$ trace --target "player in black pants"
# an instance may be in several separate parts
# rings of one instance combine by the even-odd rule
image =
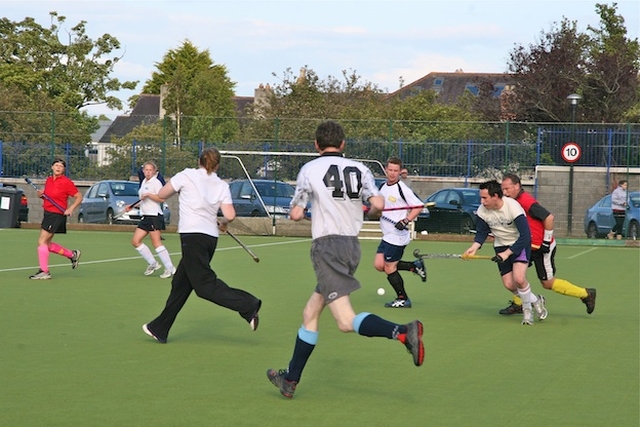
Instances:
[[[257,329],[259,320],[258,313],[261,306],[261,301],[246,291],[229,287],[210,267],[210,262],[215,252],[220,231],[226,231],[227,223],[236,219],[228,184],[219,178],[216,173],[220,160],[220,152],[214,148],[208,148],[201,153],[199,169],[186,169],[172,177],[170,181],[159,191],[158,196],[164,199],[178,193],[181,208],[178,229],[181,238],[182,256],[172,281],[172,288],[164,309],[157,318],[143,326],[144,332],[161,343],[166,343],[171,326],[193,290],[200,297],[221,306],[238,312],[249,324],[252,331]],[[222,218],[217,217],[218,209],[224,214]]]

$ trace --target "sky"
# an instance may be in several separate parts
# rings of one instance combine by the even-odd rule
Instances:
[[[135,91],[126,90],[113,93],[127,105],[127,99],[140,91],[168,51],[179,47],[188,39],[200,50],[208,50],[214,63],[226,66],[237,96],[253,96],[255,88],[262,84],[277,85],[288,68],[297,76],[301,67],[309,67],[323,80],[330,76],[341,78],[343,71],[353,72],[382,89],[391,92],[432,72],[475,72],[498,73],[506,71],[510,52],[515,46],[536,44],[542,32],[548,32],[565,17],[577,22],[579,31],[600,26],[595,3],[613,4],[604,0],[591,1],[575,0],[479,0],[475,1],[451,0],[385,0],[298,0],[294,1],[142,0],[115,1],[87,0],[66,1],[62,0],[0,0],[0,16],[16,22],[32,16],[42,27],[50,27],[50,10],[66,17],[65,29],[69,29],[81,21],[86,21],[86,33],[94,40],[107,33],[117,38],[123,48],[117,53],[123,56],[111,75],[121,80],[136,80],[140,82]],[[624,17],[629,39],[640,39],[640,0],[617,0],[618,13]],[[90,114],[103,114],[112,119],[128,110],[114,111],[100,105],[86,108]]]

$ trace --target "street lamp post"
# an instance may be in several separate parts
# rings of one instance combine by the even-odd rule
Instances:
[[[569,178],[568,203],[568,207],[567,230],[569,237],[572,233],[573,200],[573,189],[574,171],[573,162],[570,163]],[[573,94],[568,95],[566,99],[569,101],[571,108],[571,118],[572,122],[571,131],[571,142],[576,143],[575,138],[575,128],[576,112],[578,104],[582,97],[581,95],[573,93]]]

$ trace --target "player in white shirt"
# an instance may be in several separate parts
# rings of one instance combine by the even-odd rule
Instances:
[[[477,231],[473,244],[462,255],[475,255],[477,250],[482,246],[490,232],[493,233],[495,256],[491,259],[496,262],[504,285],[508,289],[517,288],[518,294],[522,300],[523,312],[523,325],[533,325],[532,304],[539,319],[544,320],[548,314],[544,304],[544,300],[538,298],[531,292],[530,285],[526,278],[526,274],[531,255],[531,234],[524,210],[518,202],[508,197],[503,197],[501,186],[495,179],[482,183],[479,187],[480,191],[481,205],[477,211],[478,221],[476,225]]]
[[[144,273],[147,276],[153,274],[156,270],[160,269],[160,265],[147,245],[142,242],[145,236],[149,235],[156,252],[165,267],[165,271],[160,276],[162,279],[171,277],[175,272],[175,268],[171,260],[169,253],[161,240],[161,231],[165,229],[165,223],[161,204],[165,201],[157,195],[162,187],[162,183],[157,179],[158,173],[156,164],[152,161],[147,161],[142,167],[144,178],[140,185],[138,193],[141,201],[139,204],[140,213],[142,217],[135,231],[131,242],[133,246],[143,258],[147,261],[148,265]],[[128,206],[124,209],[129,211],[132,206]]]
[[[144,332],[161,343],[166,343],[169,331],[180,311],[193,291],[201,298],[237,312],[248,322],[251,329],[256,330],[258,326],[258,312],[261,306],[261,300],[243,290],[232,288],[219,278],[211,268],[210,264],[216,249],[220,230],[224,232],[227,228],[227,224],[235,219],[236,214],[233,206],[228,184],[217,176],[217,170],[222,156],[216,148],[208,148],[202,151],[199,160],[200,167],[196,169],[188,168],[176,174],[160,191],[158,195],[164,199],[179,193],[179,218],[178,231],[180,235],[182,257],[172,280],[172,287],[164,309],[157,318],[143,326]],[[217,217],[219,209],[223,216]]]
[[[398,271],[411,271],[418,275],[425,283],[427,278],[424,263],[421,259],[410,262],[401,260],[406,247],[410,242],[410,233],[407,226],[415,220],[422,210],[422,207],[412,209],[385,211],[380,218],[380,227],[383,235],[374,260],[374,266],[376,270],[387,273],[387,279],[396,293],[396,299],[385,304],[385,307],[396,308],[410,308],[412,304],[404,287],[404,280]],[[420,206],[424,203],[410,188],[399,179],[402,168],[402,160],[396,157],[392,157],[387,160],[385,168],[387,182],[381,186],[379,190],[384,199],[384,208],[400,208],[410,206]]]
[[[417,320],[404,325],[390,322],[370,313],[355,313],[350,301],[350,293],[360,288],[360,284],[354,275],[360,261],[361,251],[358,236],[363,221],[362,208],[363,200],[371,202],[371,216],[380,212],[384,205],[370,170],[362,163],[343,157],[342,153],[345,143],[344,131],[338,123],[329,120],[320,124],[316,130],[315,147],[321,156],[305,164],[298,174],[296,189],[291,205],[290,218],[297,221],[305,218],[306,203],[311,202],[312,241],[311,248],[311,258],[316,277],[315,289],[303,310],[303,322],[298,331],[293,353],[287,369],[268,369],[267,376],[286,398],[292,398],[305,366],[318,340],[320,315],[327,306],[341,332],[355,332],[366,337],[384,337],[401,341],[412,355],[414,364],[419,367],[424,361],[424,347],[422,341],[423,324]]]

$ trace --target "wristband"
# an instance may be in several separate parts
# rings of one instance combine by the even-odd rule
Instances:
[[[546,241],[551,241],[553,237],[554,230],[544,230],[544,238],[542,238]]]

